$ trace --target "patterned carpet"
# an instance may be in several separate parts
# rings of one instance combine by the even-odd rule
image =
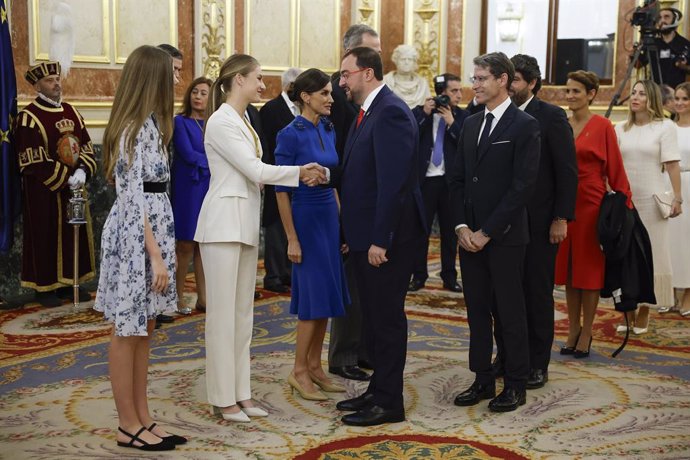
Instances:
[[[653,316],[649,335],[634,337],[618,359],[609,357],[622,340],[613,331],[621,316],[604,303],[599,310],[591,359],[577,360],[557,355],[567,327],[562,301],[557,306],[557,338],[547,387],[528,392],[527,403],[514,413],[491,414],[484,403],[467,409],[453,406],[454,395],[472,382],[473,376],[467,367],[468,333],[462,295],[440,290],[440,281],[435,275],[423,290],[408,296],[409,344],[405,392],[408,421],[383,427],[359,428],[342,426],[334,400],[319,403],[306,401],[291,393],[285,381],[292,364],[296,319],[287,313],[289,298],[262,291],[262,298],[256,302],[252,373],[254,397],[271,412],[269,417],[246,424],[227,422],[210,415],[205,400],[203,331],[204,315],[180,317],[154,334],[149,398],[157,420],[190,437],[190,443],[170,453],[146,454],[116,447],[114,440],[115,411],[107,374],[108,327],[85,303],[77,312],[69,305],[53,309],[34,307],[0,313],[0,459],[148,458],[171,459],[336,459],[577,458],[622,458],[667,459],[690,458],[690,321],[674,313]],[[350,395],[357,395],[363,384],[344,380]],[[193,281],[189,278],[187,300],[194,304]],[[439,260],[432,256],[430,268],[436,276]]]

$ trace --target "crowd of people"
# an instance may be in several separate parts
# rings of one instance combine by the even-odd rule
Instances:
[[[216,81],[200,76],[187,85],[180,114],[173,115],[174,90],[183,58],[170,46],[141,46],[131,53],[124,66],[103,140],[103,174],[115,187],[117,197],[103,228],[98,289],[94,305],[113,325],[109,354],[109,371],[119,423],[117,445],[145,450],[170,450],[188,441],[157,424],[147,404],[147,384],[150,338],[157,323],[194,311],[184,300],[184,282],[192,260],[197,290],[196,310],[205,312],[206,387],[211,413],[236,423],[271,415],[251,398],[250,357],[263,190],[267,289],[291,294],[290,313],[297,316],[294,365],[285,382],[305,400],[327,401],[326,392],[343,393],[346,389],[330,375],[370,382],[362,395],[336,403],[345,425],[368,426],[404,421],[403,380],[407,346],[406,294],[423,288],[428,277],[426,262],[432,221],[438,217],[441,240],[441,276],[445,290],[464,293],[470,331],[469,366],[476,380],[454,398],[455,406],[472,406],[488,398],[491,412],[513,411],[526,402],[526,390],[545,386],[554,338],[554,285],[565,285],[569,330],[559,354],[581,359],[590,356],[596,310],[606,279],[606,257],[599,244],[598,221],[603,199],[612,192],[622,194],[626,209],[645,224],[654,260],[647,261],[656,303],[643,303],[618,330],[642,334],[649,330],[650,308],[690,316],[690,249],[680,242],[690,231],[690,218],[682,212],[683,197],[690,193],[690,83],[680,83],[674,91],[674,121],[664,117],[661,88],[649,79],[632,84],[627,120],[615,126],[590,110],[599,88],[598,76],[585,70],[569,73],[565,93],[570,114],[538,98],[542,75],[535,57],[494,52],[474,58],[472,111],[461,108],[461,78],[448,72],[434,78],[435,98],[427,91],[413,108],[395,91],[404,81],[415,82],[414,55],[406,47],[396,51],[398,70],[384,76],[379,35],[368,26],[354,25],[345,33],[340,71],[330,76],[318,69],[290,69],[282,75],[282,93],[256,111],[265,87],[260,63],[250,55],[234,54],[223,63]],[[17,118],[18,157],[27,193],[44,193],[42,213],[25,209],[25,219],[41,219],[57,227],[70,188],[80,188],[96,172],[93,150],[81,116],[61,100],[59,64],[45,63],[28,69],[27,76],[39,95]],[[38,248],[51,256],[57,274],[40,271],[33,252],[25,251],[22,282],[40,292],[45,305],[57,304],[55,288],[72,281],[71,264],[59,251],[70,247],[68,237],[57,248]],[[83,227],[82,277],[94,276],[88,225]],[[321,356],[329,318],[331,322],[328,371],[323,370]],[[496,379],[503,378],[503,391],[497,395]],[[455,267],[459,256],[462,286]],[[69,131],[67,149],[59,147]]]

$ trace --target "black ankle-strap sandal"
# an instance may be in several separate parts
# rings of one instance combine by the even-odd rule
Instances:
[[[145,451],[166,451],[175,449],[175,445],[169,442],[164,439],[160,442],[155,444],[151,444],[139,438],[139,435],[147,429],[144,427],[140,428],[137,433],[133,435],[124,430],[120,427],[117,427],[119,431],[130,438],[130,442],[125,442],[117,441],[117,445],[121,447],[133,448]],[[133,444],[136,442],[142,443],[138,446]]]
[[[183,437],[178,435],[171,434],[169,435],[164,437],[160,436],[159,437],[165,441],[169,442],[175,445],[181,445],[187,443],[187,439]],[[148,427],[148,431],[153,432],[153,431],[157,425],[158,424],[154,422]]]

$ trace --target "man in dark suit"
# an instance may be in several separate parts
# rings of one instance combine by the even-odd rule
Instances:
[[[491,411],[503,412],[515,410],[526,401],[525,387],[529,372],[527,325],[522,283],[525,248],[529,240],[529,228],[526,205],[535,184],[539,165],[540,147],[539,125],[535,119],[521,111],[511,101],[507,93],[514,77],[514,66],[504,53],[490,53],[475,58],[472,82],[477,102],[485,105],[485,111],[467,118],[459,141],[458,152],[450,182],[451,198],[460,247],[460,260],[470,332],[469,365],[476,376],[473,385],[455,398],[455,404],[461,406],[475,405],[484,399],[492,399],[488,406]],[[495,380],[491,364],[493,346],[492,327],[492,306],[496,315],[505,326],[501,330],[505,351],[504,390],[495,397]]]
[[[265,289],[279,293],[288,293],[291,282],[291,264],[287,256],[287,240],[278,211],[274,185],[265,185],[262,222],[264,229],[264,256],[265,272],[263,283]],[[296,68],[290,68],[281,75],[282,92],[275,98],[267,102],[261,109],[259,113],[266,147],[263,153],[262,162],[269,164],[275,164],[275,156],[276,140],[278,132],[292,121],[299,112],[299,108],[288,98],[288,93],[301,70]]]
[[[531,56],[518,54],[510,59],[515,68],[515,77],[509,91],[514,104],[539,122],[541,137],[541,154],[535,190],[527,204],[530,238],[526,253],[524,269],[525,276],[523,284],[528,325],[530,373],[526,385],[527,389],[542,388],[548,380],[548,371],[554,334],[554,307],[553,294],[555,261],[559,243],[565,239],[567,232],[567,221],[574,219],[574,214],[578,175],[573,134],[564,109],[539,100],[536,96],[541,86],[541,75],[537,60]],[[493,370],[499,377],[503,372],[502,359],[505,353],[500,321],[496,321],[494,332],[498,351]]]
[[[346,316],[332,318],[331,323],[328,356],[329,372],[348,379],[364,381],[371,377],[362,368],[371,369],[362,323],[362,317],[359,296],[354,276],[354,265],[350,257],[345,255],[344,266],[351,299],[351,304],[346,307]],[[333,101],[330,118],[334,124],[336,135],[336,148],[341,165],[343,160],[346,141],[348,133],[356,118],[360,107],[347,97],[344,89],[339,86],[340,72],[335,72],[332,77]],[[357,24],[350,27],[346,32],[343,38],[343,49],[345,53],[357,47],[363,46],[371,48],[380,54],[381,50],[380,38],[375,30],[365,24]]]
[[[441,245],[441,277],[444,288],[454,292],[462,292],[462,288],[458,282],[455,261],[457,253],[457,240],[452,221],[448,181],[457,150],[458,141],[463,123],[469,113],[458,106],[462,98],[460,77],[449,73],[434,77],[434,86],[437,97],[427,99],[424,105],[412,109],[419,126],[421,167],[420,172],[421,189],[426,213],[427,233],[431,232],[434,216],[438,215]],[[408,290],[415,291],[423,288],[428,277],[427,261],[428,251],[428,239],[420,250],[415,266]],[[438,105],[435,101],[441,101],[438,96],[445,96],[447,103]]]
[[[405,417],[403,398],[403,373],[406,359],[407,321],[404,309],[405,296],[413,264],[410,254],[417,250],[425,238],[423,204],[419,188],[417,123],[407,105],[383,84],[382,59],[374,49],[359,47],[347,52],[342,61],[340,85],[361,108],[348,136],[343,164],[331,172],[331,183],[341,186],[341,216],[343,232],[355,269],[356,282],[359,293],[367,342],[375,370],[365,393],[355,398],[339,402],[336,408],[356,412],[341,417],[345,425],[368,426],[404,421]]]

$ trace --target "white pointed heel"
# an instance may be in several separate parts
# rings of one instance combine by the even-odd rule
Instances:
[[[211,415],[221,415],[224,420],[234,422],[247,423],[251,421],[247,414],[241,410],[236,413],[229,413],[223,412],[220,407],[215,406],[211,406]]]
[[[241,411],[248,416],[253,417],[266,417],[269,415],[268,412],[261,408],[257,407],[243,407],[242,406]]]

